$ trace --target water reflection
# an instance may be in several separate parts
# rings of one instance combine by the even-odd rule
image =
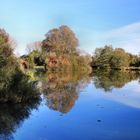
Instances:
[[[41,92],[43,95],[43,104],[45,101],[45,105],[44,105],[47,111],[47,106],[50,110],[48,111],[52,112],[51,110],[57,111],[62,113],[66,113],[71,111],[75,104],[76,100],[78,100],[80,93],[84,93],[80,90],[84,89],[87,85],[93,86],[87,89],[90,91],[86,93],[90,95],[86,103],[86,100],[84,100],[84,103],[79,105],[79,112],[74,111],[77,113],[81,113],[81,120],[83,116],[83,119],[79,123],[90,120],[92,122],[93,118],[90,119],[91,114],[93,116],[99,113],[98,104],[104,104],[108,99],[112,101],[118,102],[125,105],[137,108],[140,108],[139,100],[140,96],[136,92],[132,93],[134,85],[136,85],[138,90],[138,84],[135,84],[130,87],[131,92],[125,93],[122,87],[129,82],[135,80],[139,80],[139,72],[129,71],[125,72],[119,71],[100,71],[94,71],[91,75],[83,74],[79,72],[72,73],[72,72],[47,73],[39,71],[33,72],[32,79],[28,80],[29,79],[21,74],[20,76],[13,76],[12,81],[6,86],[0,86],[0,139],[5,140],[3,139],[12,140],[12,135],[16,132],[23,122],[27,119],[30,121],[29,117],[33,109],[36,109],[41,106]],[[98,90],[95,88],[103,89],[101,93],[109,92],[113,89],[116,88],[120,89],[115,92],[113,91],[113,94],[102,94],[98,95]],[[101,116],[106,114],[106,106],[100,110],[104,112]],[[95,122],[100,122],[100,117],[98,116]],[[44,128],[44,134],[48,130],[52,128]],[[83,130],[88,129],[88,121],[87,123],[87,129],[84,124]],[[85,109],[82,115],[80,107]],[[47,116],[44,121],[46,121],[46,126],[49,121],[47,123]],[[113,106],[110,110],[114,112]],[[84,118],[85,111],[86,115],[87,119]],[[59,128],[63,132],[65,129]],[[94,97],[93,100],[90,100],[91,97]],[[57,124],[53,123],[52,125],[56,126]],[[92,85],[91,80],[95,84]],[[41,126],[44,124],[40,124],[37,126]],[[44,116],[48,115],[47,112]],[[50,134],[52,137],[52,133],[47,133]],[[44,110],[38,110],[44,112]],[[50,116],[55,118],[56,116]],[[96,124],[90,127],[95,126]],[[107,99],[106,101],[103,99]],[[92,109],[94,110],[92,113]],[[57,122],[60,126],[59,122]],[[127,94],[124,96],[122,95]],[[77,130],[73,131],[76,132]],[[113,103],[107,102],[113,104]],[[38,111],[39,116],[40,115]],[[40,121],[37,122],[40,123]],[[51,131],[54,132],[54,130]]]
[[[16,74],[12,76],[12,80],[10,82],[6,83],[6,80],[1,80],[0,95],[0,139],[3,140],[11,140],[12,138],[13,133],[19,128],[22,122],[30,116],[32,110],[37,108],[41,101],[40,94],[39,94],[37,89],[33,89],[32,87],[32,83],[29,83],[28,78],[23,74],[19,72],[18,75]],[[6,86],[1,86],[4,85]]]
[[[41,94],[39,93],[42,93],[47,106],[51,109],[62,113],[66,113],[69,112],[74,105],[76,100],[78,99],[78,95],[81,89],[82,89],[90,82],[90,78],[86,75],[82,75],[79,73],[50,73],[38,72],[38,71],[33,73],[34,75],[34,79],[32,79],[29,83],[29,81],[28,77],[27,77],[21,73],[18,73],[18,76],[14,74],[10,83],[5,83],[5,81],[1,81],[1,85],[6,85],[6,88],[5,86],[1,86],[0,91],[0,139],[7,139],[11,140],[13,135],[23,122],[26,119],[28,119],[33,109],[37,109],[41,102]]]
[[[16,132],[16,131],[20,126],[25,119],[28,119],[31,113],[32,109],[37,109],[37,108],[39,104],[39,100],[40,102],[39,98],[35,98],[31,97],[33,98],[27,99],[29,100],[21,103],[16,104],[14,103],[8,103],[0,104],[0,139],[3,140],[11,140],[12,138],[12,134]]]
[[[74,105],[76,100],[78,99],[78,95],[81,89],[83,89],[90,81],[90,77],[87,75],[82,75],[79,73],[74,73],[68,72],[70,73],[52,73],[45,75],[47,76],[47,80],[43,81],[42,84],[42,91],[44,94],[44,98],[45,96],[47,106],[51,109],[64,113],[66,113],[70,111]]]
[[[104,90],[106,92],[112,91],[113,88],[121,88],[126,84],[131,81],[136,80],[139,78],[139,74],[140,74],[138,71],[126,71],[110,70],[94,70],[94,72],[92,74],[94,78],[94,80],[93,81],[96,88],[100,88]]]

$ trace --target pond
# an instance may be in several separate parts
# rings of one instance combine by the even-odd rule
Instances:
[[[33,94],[29,95],[25,94],[20,97],[14,94],[15,95],[10,102],[0,103],[0,140],[139,140],[140,138],[140,80],[139,72],[104,71],[95,71],[89,75],[83,75],[72,73],[73,74],[64,73],[58,74],[54,73],[42,74],[36,73],[35,79],[32,83],[32,88],[38,87],[40,94],[33,96]],[[21,100],[25,102],[13,102],[14,99]],[[10,97],[6,97],[11,99],[11,94]]]

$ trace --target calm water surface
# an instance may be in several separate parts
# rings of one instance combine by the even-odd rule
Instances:
[[[40,89],[41,93],[42,93],[40,98],[28,103],[20,104],[13,104],[9,103],[5,104],[1,104],[0,109],[0,114],[1,118],[0,125],[0,139],[17,140],[140,140],[140,89],[139,74],[132,73],[108,72],[96,72],[89,77],[82,77],[82,78],[71,76],[66,75],[62,77],[54,75],[46,80],[41,80],[36,84]]]

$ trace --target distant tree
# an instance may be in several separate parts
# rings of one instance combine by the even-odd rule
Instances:
[[[50,30],[45,36],[46,36],[45,40],[43,40],[42,45],[42,50],[46,52],[53,51],[57,51],[64,52],[64,51],[66,52],[75,51],[75,50],[79,43],[78,44],[78,40],[73,32],[69,27],[65,26],[61,26],[61,27],[54,29]]]
[[[130,58],[130,66],[135,67],[139,67],[140,65],[140,56],[138,55],[133,55],[129,53],[128,54]]]
[[[96,48],[94,55],[93,54],[93,59],[94,59],[92,63],[92,66],[106,67],[110,67],[110,61],[112,57],[113,53],[113,49],[112,46],[106,46],[103,48]]]
[[[81,54],[81,53],[78,48],[79,43],[74,33],[69,27],[65,26],[61,26],[61,27],[50,30],[45,36],[45,39],[40,43],[34,44],[34,43],[27,46],[28,54],[26,57],[26,59],[29,63],[31,68],[32,67],[35,65],[36,65],[40,66],[43,65],[46,70],[70,70],[86,70],[84,71],[91,69],[89,68],[90,60],[90,56]],[[41,48],[40,46],[41,44]]]
[[[93,67],[97,67],[102,68],[100,67],[107,68],[118,68],[120,69],[124,67],[130,67],[128,66],[139,67],[140,65],[140,56],[136,55],[134,55],[125,51],[124,49],[120,48],[113,49],[112,46],[106,46],[102,48],[96,48],[96,49],[92,57],[92,59],[91,66]]]
[[[124,49],[120,48],[116,48],[113,53],[113,55],[111,61],[110,60],[111,67],[115,68],[128,67],[129,65],[129,57],[128,53],[126,53]]]
[[[31,69],[32,68],[33,68],[34,65],[41,66],[44,64],[44,61],[42,57],[42,50],[41,45],[42,47],[42,42],[38,41],[36,41],[36,42],[28,44],[26,48],[27,54],[28,55],[25,55],[21,56],[21,59],[23,59],[29,63]]]
[[[42,51],[41,47],[42,43],[40,41],[36,41],[36,42],[28,44],[26,48],[27,53],[30,54],[32,51],[36,51],[41,52]]]

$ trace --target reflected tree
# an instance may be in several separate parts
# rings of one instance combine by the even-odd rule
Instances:
[[[139,77],[139,72],[135,71],[126,71],[110,70],[94,70],[93,74],[92,74],[94,78],[94,81],[93,79],[96,88],[100,88],[105,90],[103,91],[110,91],[114,88],[121,88],[127,83],[133,80],[137,80]]]
[[[24,102],[16,104],[14,103],[0,103],[0,139],[5,140],[11,140],[12,138],[12,134],[16,132],[16,131],[21,125],[25,119],[29,118],[30,115],[32,110],[37,108],[40,102],[40,98],[38,97],[30,97],[30,100],[28,97],[28,101],[26,98]]]
[[[32,110],[32,109],[36,109],[40,103],[41,99],[39,92],[37,88],[33,88],[34,85],[30,82],[28,76],[24,75],[21,71],[17,70],[16,69],[16,73],[12,73],[10,77],[3,77],[6,75],[3,75],[0,79],[0,139],[5,140],[10,140],[12,139],[12,135],[24,120],[28,118]]]
[[[28,96],[25,92],[25,94],[19,94],[21,93],[14,91],[12,94],[12,91],[9,91],[9,94],[5,94],[6,96],[4,97],[0,95],[0,130],[0,139],[5,140],[10,140],[12,139],[12,135],[20,126],[25,119],[27,119],[30,115],[32,110],[37,108],[41,101],[40,95],[35,93],[33,92],[35,91],[30,92],[31,94],[28,93]],[[23,89],[24,91],[26,90],[24,89]],[[29,91],[29,88],[28,89]],[[18,92],[18,89],[17,90]]]
[[[44,96],[46,100],[47,106],[51,109],[64,113],[66,113],[70,111],[74,105],[76,100],[78,99],[79,94],[80,90],[84,88],[90,80],[90,77],[87,75],[83,75],[76,73],[50,73],[49,75],[49,72],[47,76],[48,78],[48,79],[42,82],[42,90],[44,94]]]
[[[37,108],[41,100],[39,92],[37,89],[32,87],[34,85],[30,82],[29,78],[20,68],[19,62],[13,52],[13,42],[10,37],[8,33],[6,33],[6,31],[2,29],[0,29],[0,139],[4,140],[7,139],[12,139],[12,135],[24,120],[30,116],[31,110]]]

